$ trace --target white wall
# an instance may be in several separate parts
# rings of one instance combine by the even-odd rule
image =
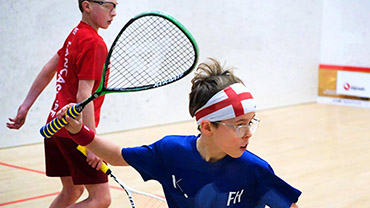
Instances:
[[[100,32],[109,47],[113,39],[129,17],[146,10],[162,10],[174,16],[188,28],[198,41],[201,56],[199,61],[203,61],[208,57],[215,57],[228,65],[237,67],[236,74],[240,76],[251,89],[260,109],[270,108],[315,101],[317,90],[317,70],[320,60],[320,41],[322,8],[323,0],[298,1],[294,0],[283,0],[279,1],[269,0],[204,0],[200,1],[186,0],[136,0],[134,1],[120,1],[117,10],[118,14],[108,31],[101,30]],[[18,105],[22,102],[33,80],[45,62],[57,51],[72,28],[77,25],[80,15],[77,5],[77,0],[60,1],[52,0],[38,2],[24,0],[0,2],[0,51],[1,71],[5,76],[0,77],[1,96],[0,108],[0,147],[38,142],[43,141],[38,131],[45,121],[54,97],[54,82],[49,86],[34,105],[29,114],[25,125],[20,131],[8,130],[5,126],[8,117],[15,116]],[[99,133],[118,131],[181,121],[190,120],[187,109],[188,96],[191,76],[172,85],[154,90],[127,94],[115,94],[106,96],[106,101],[103,106],[101,124],[98,129]]]
[[[370,0],[353,0],[349,1],[337,0],[325,0],[323,6],[324,11],[322,21],[321,62],[322,64],[351,66],[370,67]]]

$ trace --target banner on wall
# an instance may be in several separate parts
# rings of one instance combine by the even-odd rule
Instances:
[[[318,103],[335,104],[370,108],[370,68],[358,67],[345,66],[325,65],[320,65],[319,70],[319,78],[318,97],[317,99]]]
[[[339,71],[337,73],[337,84],[336,88],[338,96],[339,95],[347,95],[359,97],[370,98],[370,73],[357,72]]]

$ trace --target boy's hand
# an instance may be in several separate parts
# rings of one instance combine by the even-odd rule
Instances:
[[[9,121],[11,122],[7,122],[6,125],[9,129],[20,129],[23,125],[24,124],[28,113],[28,109],[24,108],[22,104],[18,109],[17,114],[15,118],[9,118]]]
[[[83,125],[82,123],[81,114],[75,119],[72,118],[65,113],[67,109],[71,108],[74,104],[75,105],[74,103],[70,103],[62,108],[62,109],[57,112],[57,117],[58,119],[62,119],[63,116],[65,116],[65,118],[68,123],[65,127],[71,134],[75,134],[79,133]]]
[[[103,160],[102,160],[98,157],[92,152],[87,149],[86,150],[86,160],[87,162],[91,167],[97,169],[95,170],[100,170],[102,165]]]

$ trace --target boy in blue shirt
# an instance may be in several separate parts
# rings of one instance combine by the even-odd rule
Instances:
[[[291,186],[274,174],[273,170],[267,162],[247,150],[250,138],[256,130],[259,122],[255,116],[256,108],[253,96],[240,79],[233,74],[231,70],[224,69],[217,60],[211,59],[211,63],[204,63],[200,64],[192,81],[192,87],[190,95],[189,107],[190,115],[196,118],[200,135],[180,136],[169,135],[150,145],[128,148],[122,148],[98,137],[86,127],[82,128],[82,123],[69,117],[66,118],[69,123],[66,127],[75,141],[81,145],[86,146],[91,151],[112,165],[131,166],[137,170],[145,181],[152,179],[159,181],[163,188],[169,208],[185,207],[190,208],[217,208],[222,207],[263,208],[267,205],[272,208],[289,207],[297,208],[297,202],[301,192]],[[57,114],[60,118],[71,105],[67,105]]]

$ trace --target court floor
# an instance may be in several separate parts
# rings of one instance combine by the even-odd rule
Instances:
[[[370,109],[310,103],[260,111],[256,115],[261,121],[258,131],[252,138],[248,147],[250,151],[260,156],[271,164],[276,174],[303,192],[297,205],[304,208],[313,208],[323,207],[327,208],[370,207]],[[0,149],[0,207],[36,208],[49,206],[61,187],[59,179],[46,177],[44,173],[44,167],[43,144],[30,145]],[[178,123],[103,135],[107,139],[124,146],[133,146],[151,143],[161,138],[167,134],[197,134],[195,122],[191,121]],[[143,182],[139,175],[131,167],[112,167],[114,174],[128,185],[136,189],[154,194],[163,195],[159,184],[153,181]],[[110,179],[112,199],[112,207],[124,207],[127,202],[125,194],[114,181]]]

